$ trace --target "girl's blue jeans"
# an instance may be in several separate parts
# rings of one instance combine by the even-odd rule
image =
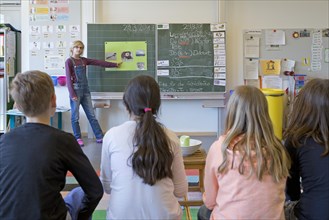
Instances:
[[[80,88],[75,90],[77,96],[77,100],[74,100],[70,99],[71,113],[71,120],[73,132],[76,139],[80,139],[81,137],[81,131],[79,123],[79,111],[80,103],[83,108],[88,120],[95,135],[96,139],[102,139],[103,137],[103,133],[97,119],[96,118],[92,103],[91,96],[91,95],[88,88]]]

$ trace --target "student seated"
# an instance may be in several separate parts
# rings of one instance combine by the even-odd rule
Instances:
[[[124,93],[123,102],[131,117],[131,120],[111,129],[105,134],[102,151],[101,166],[101,179],[106,193],[111,194],[107,211],[107,219],[182,219],[182,211],[179,203],[177,197],[182,197],[186,195],[188,187],[179,140],[173,132],[167,129],[158,122],[156,117],[158,113],[160,105],[160,91],[157,82],[150,76],[141,75],[134,78],[130,81]]]
[[[306,84],[300,91],[294,100],[292,109],[289,116],[288,125],[284,136],[286,140],[285,145],[292,159],[292,166],[290,170],[290,178],[288,178],[286,188],[287,199],[286,208],[286,219],[296,220],[296,216],[299,220],[329,220],[329,79],[313,79]]]
[[[81,149],[74,136],[50,126],[50,118],[54,115],[56,108],[56,97],[52,80],[48,74],[38,71],[28,71],[23,73],[18,73],[12,82],[11,94],[18,108],[26,117],[27,123],[13,129],[0,137],[0,219],[7,220],[21,219],[28,220],[43,219],[41,220],[91,219],[92,214],[103,195],[103,189],[100,181],[90,162]],[[61,193],[65,185],[67,171],[72,173],[81,187],[75,188],[63,199]]]
[[[204,185],[205,187],[204,200],[204,204],[199,210],[197,219],[284,219],[284,204],[285,196],[284,194],[285,182],[289,172],[290,162],[289,158],[282,144],[279,139],[275,137],[273,127],[269,116],[267,100],[262,92],[255,87],[247,86],[240,86],[235,89],[228,102],[225,132],[210,148],[206,159]]]

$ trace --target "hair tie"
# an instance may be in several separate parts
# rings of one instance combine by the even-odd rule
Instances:
[[[152,108],[144,108],[144,112],[146,113],[147,112],[151,112],[152,110]]]

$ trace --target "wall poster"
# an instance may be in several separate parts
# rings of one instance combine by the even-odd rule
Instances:
[[[133,41],[129,42],[105,42],[105,60],[108,61],[117,63],[122,62],[121,67],[114,71],[130,71],[147,70],[147,42],[143,41]],[[106,71],[110,71],[114,70],[113,68],[106,68]]]
[[[30,69],[36,69],[47,72],[48,74],[55,75],[65,75],[65,61],[68,56],[69,58],[69,48],[72,41],[79,40],[81,36],[80,27],[80,1],[74,0],[29,0],[29,44],[30,64],[29,62]],[[75,13],[70,13],[73,9]]]

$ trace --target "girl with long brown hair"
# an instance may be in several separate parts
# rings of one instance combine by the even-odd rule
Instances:
[[[107,219],[181,219],[183,213],[176,197],[183,197],[187,192],[187,182],[179,140],[175,134],[157,121],[157,117],[161,103],[159,87],[153,77],[142,75],[134,78],[129,82],[123,97],[124,104],[130,115],[132,120],[110,129],[105,135],[103,144],[101,164],[101,179],[106,193],[111,194],[107,211]]]

